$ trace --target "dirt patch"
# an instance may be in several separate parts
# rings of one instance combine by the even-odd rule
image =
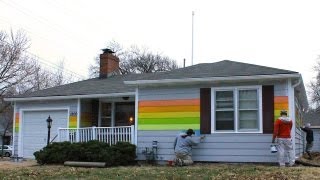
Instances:
[[[9,158],[2,158],[4,159],[0,159],[0,169],[14,169],[22,167],[28,167],[37,166],[37,164],[35,160],[23,160],[19,162],[16,162]]]
[[[307,153],[303,154],[303,155],[300,159],[300,161],[313,165],[320,166],[320,152],[313,152],[311,153],[312,159],[309,159],[309,157]]]

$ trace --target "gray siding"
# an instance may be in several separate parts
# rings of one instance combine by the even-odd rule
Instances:
[[[187,99],[200,98],[200,88],[173,88],[171,89],[139,89],[139,101],[148,100],[158,100],[183,99]]]
[[[270,143],[272,136],[268,134],[213,134],[209,135],[206,135],[205,141],[197,146],[193,147],[193,160],[196,161],[229,162],[276,162],[276,154],[270,153]],[[138,131],[138,160],[145,160],[145,156],[142,152],[146,147],[151,148],[152,146],[152,141],[158,141],[158,151],[157,160],[172,160],[174,157],[174,152],[173,143],[175,138],[179,131]]]
[[[295,133],[295,153],[296,157],[299,157],[303,155],[304,151],[305,135],[303,131],[298,128],[296,128]]]
[[[16,111],[18,112],[22,109],[38,109],[53,108],[64,107],[68,107],[70,111],[69,113],[77,113],[77,100],[69,100],[51,101],[48,100],[44,101],[39,101],[21,102],[17,102],[16,105]],[[19,133],[17,133],[16,134],[15,129],[13,129],[14,133],[14,138],[13,136],[14,141],[14,145],[13,143],[14,149],[14,155],[18,155],[19,136]],[[20,132],[21,130],[21,124],[20,124],[19,129]],[[20,118],[19,121],[21,123],[22,122]]]
[[[282,83],[278,82],[279,83],[274,84],[274,96],[288,96],[288,86],[286,81]]]
[[[311,151],[315,151],[320,152],[320,129],[313,129],[314,137],[314,143],[313,150]]]

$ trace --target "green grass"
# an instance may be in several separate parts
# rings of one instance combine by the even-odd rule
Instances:
[[[58,166],[37,166],[13,169],[0,170],[0,179],[120,179],[170,179],[174,180],[179,179],[241,179],[245,180],[256,179],[316,179],[320,177],[320,169],[318,168],[305,167],[279,168],[275,166],[266,165],[244,164],[198,164],[188,167],[178,167],[156,166],[132,166],[124,167],[102,168],[82,168]]]

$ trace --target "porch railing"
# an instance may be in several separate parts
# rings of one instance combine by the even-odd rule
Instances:
[[[68,141],[72,143],[75,142],[86,142],[92,140],[96,140],[110,144],[115,144],[118,142],[127,142],[134,143],[134,126],[132,125],[133,126],[129,126],[107,127],[98,127],[76,128],[59,128],[58,131],[58,140],[59,142]]]

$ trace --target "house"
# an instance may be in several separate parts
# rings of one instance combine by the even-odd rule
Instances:
[[[273,121],[279,116],[280,110],[288,110],[289,115],[294,121],[292,136],[296,155],[300,156],[303,151],[303,134],[297,127],[301,126],[304,111],[308,105],[304,85],[301,76],[298,72],[226,60],[212,63],[199,64],[166,72],[139,74],[117,75],[119,60],[106,48],[100,56],[100,77],[51,88],[31,93],[7,98],[6,100],[14,102],[14,152],[18,157],[33,158],[33,152],[45,146],[47,139],[47,126],[45,120],[50,116],[53,120],[50,141],[84,141],[95,139],[109,143],[113,143],[120,140],[128,141],[137,145],[137,159],[142,160],[146,158],[144,153],[147,148],[157,148],[156,155],[157,160],[168,160],[174,158],[173,142],[178,133],[189,128],[195,129],[197,135],[202,134],[206,135],[205,141],[193,149],[193,157],[195,161],[230,162],[276,162],[276,155],[269,152],[272,137]]]
[[[315,151],[320,152],[320,111],[318,110],[311,110],[307,112],[306,112],[304,116],[304,123],[309,123],[311,124],[311,128],[313,131],[314,139],[312,151]]]

